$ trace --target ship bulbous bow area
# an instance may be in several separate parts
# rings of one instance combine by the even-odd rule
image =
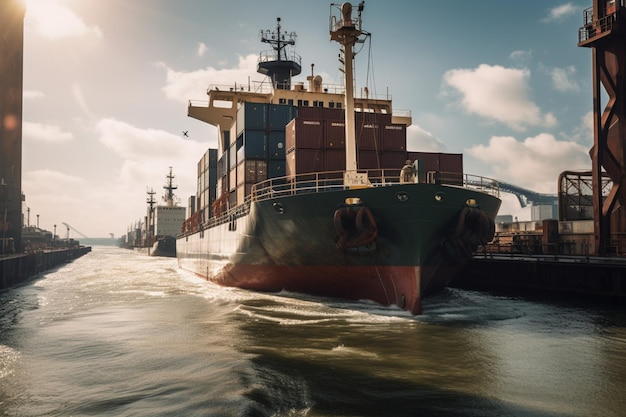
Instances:
[[[470,259],[479,246],[489,243],[493,238],[495,234],[495,222],[483,211],[478,207],[465,206],[458,215],[456,226],[450,237],[443,244],[443,252],[450,261],[456,259],[460,261]]]
[[[335,210],[333,219],[336,235],[336,244],[339,250],[344,251],[347,249],[370,246],[375,240],[378,234],[378,229],[374,218],[370,209],[365,206],[342,206]]]

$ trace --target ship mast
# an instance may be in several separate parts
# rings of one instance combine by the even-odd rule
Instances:
[[[148,198],[147,196],[146,202],[148,205],[148,213],[146,221],[146,243],[148,246],[151,242],[152,235],[154,230],[154,206],[156,202],[154,199],[155,191],[151,188],[147,192]]]
[[[277,27],[275,31],[265,30],[260,32],[261,42],[270,44],[273,50],[261,52],[256,71],[267,76],[272,80],[273,88],[290,90],[291,86],[291,78],[301,73],[301,57],[293,51],[287,49],[288,46],[294,46],[297,36],[295,32],[281,32],[280,17],[277,20]]]
[[[167,206],[174,206],[174,195],[173,191],[178,188],[173,183],[174,175],[173,177],[172,171],[172,167],[168,167],[170,168],[169,174],[165,177],[167,178],[167,183],[166,183],[163,188],[167,191],[166,192],[163,197],[163,199],[165,202]]]
[[[361,13],[364,8],[363,0],[357,7],[358,17],[352,18],[352,6],[350,3],[336,4],[331,4],[330,35],[332,40],[341,43],[343,56],[340,56],[340,61],[343,65],[343,70],[345,78],[345,103],[346,169],[344,176],[344,186],[364,186],[368,185],[367,174],[357,174],[354,102],[354,81],[353,70],[354,52],[353,48],[356,43],[360,41],[360,36],[365,33],[361,30]],[[333,7],[340,10],[342,16],[339,17],[332,15]]]

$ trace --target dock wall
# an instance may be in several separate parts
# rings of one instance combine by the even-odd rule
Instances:
[[[59,265],[68,263],[82,256],[91,251],[91,247],[86,247],[82,246],[75,248],[67,248],[6,256],[0,258],[0,290],[8,288],[23,282],[36,275],[51,269]]]
[[[523,255],[504,255],[482,254],[474,257],[454,280],[450,286],[479,290],[490,290],[512,292],[531,292],[544,294],[551,293],[561,296],[579,296],[601,298],[613,300],[626,300],[626,259],[620,258],[577,256]]]

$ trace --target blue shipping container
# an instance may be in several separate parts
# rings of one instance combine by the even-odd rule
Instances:
[[[267,170],[268,178],[276,178],[286,176],[286,164],[285,160],[269,160]]]
[[[237,136],[239,136],[241,132],[248,129],[261,130],[265,130],[267,127],[267,122],[268,118],[267,114],[268,104],[262,103],[244,102],[237,113]]]
[[[245,130],[237,142],[239,143],[241,138],[242,146],[238,154],[246,159],[266,159],[268,153],[266,135],[264,131],[254,130]],[[240,158],[239,162],[241,162]]]
[[[269,136],[268,145],[269,143],[268,149],[269,159],[285,160],[285,134],[284,130],[282,131],[274,131],[270,132]]]
[[[270,104],[268,108],[268,114],[269,126],[270,130],[284,130],[286,125],[295,117],[296,111],[294,106],[274,104]]]

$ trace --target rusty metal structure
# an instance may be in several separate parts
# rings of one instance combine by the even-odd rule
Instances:
[[[23,78],[23,32],[25,9],[22,1],[16,0],[0,1],[0,181],[0,254],[11,252],[19,252],[21,248],[21,236],[23,223],[22,212],[21,171],[22,161],[22,100]]]
[[[626,77],[622,74],[626,69],[626,9],[623,0],[593,0],[593,6],[583,11],[583,25],[579,30],[578,46],[591,48],[592,54],[593,101],[594,123],[594,145],[590,151],[592,162],[592,174],[595,250],[597,255],[606,255],[608,246],[626,246]],[[603,171],[608,174],[613,184],[609,194],[603,199],[602,193]],[[602,110],[603,90],[608,98],[605,106]]]
[[[594,220],[594,191],[593,180],[591,171],[580,172],[572,171],[565,171],[560,174],[558,182],[558,196],[559,220],[564,221]],[[601,184],[601,193],[604,202],[611,189],[613,184],[607,174],[603,172]]]

